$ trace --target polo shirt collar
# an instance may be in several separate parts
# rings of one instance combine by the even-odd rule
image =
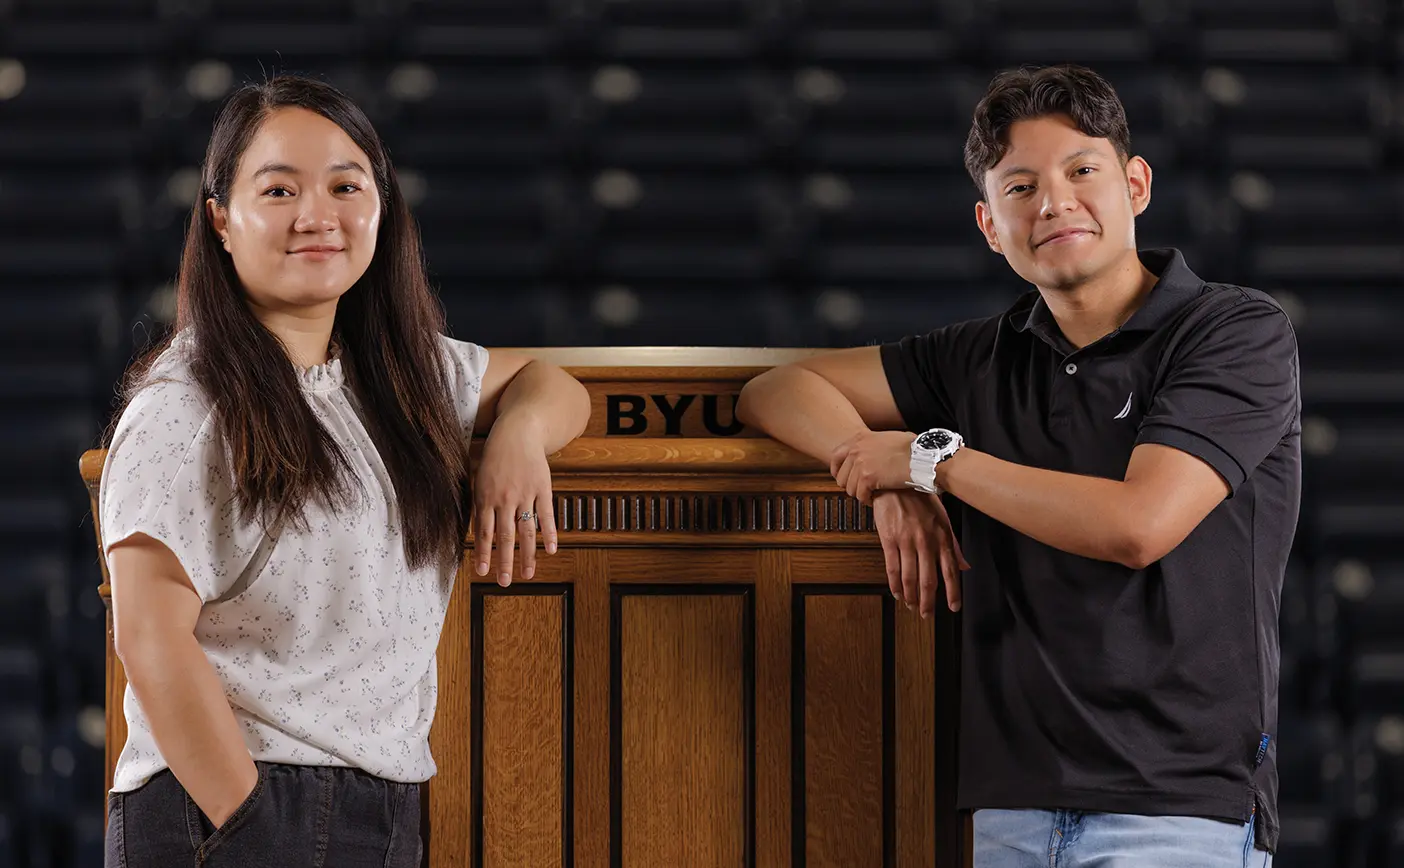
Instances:
[[[1188,267],[1180,250],[1173,248],[1138,250],[1140,261],[1149,270],[1159,278],[1143,304],[1118,331],[1153,331],[1163,325],[1186,302],[1200,294],[1204,282]],[[1055,319],[1040,293],[1034,292],[1035,298],[1026,315],[1017,310],[1011,314],[1011,323],[1018,332],[1032,330],[1037,334],[1058,333]]]

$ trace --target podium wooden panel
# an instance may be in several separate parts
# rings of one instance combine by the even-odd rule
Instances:
[[[561,548],[556,556],[539,555],[537,577],[504,589],[463,569],[449,610],[438,654],[440,696],[430,743],[440,771],[424,790],[427,866],[583,868],[697,866],[954,868],[968,864],[968,825],[954,805],[958,654],[955,619],[943,610],[926,622],[890,598],[870,511],[838,492],[825,466],[741,426],[734,418],[735,398],[748,378],[808,351],[688,348],[526,349],[565,367],[590,388],[594,410],[587,434],[551,457]],[[107,781],[126,735],[121,702],[126,679],[112,650],[109,606],[107,666]],[[104,454],[84,454],[80,469],[95,503]]]

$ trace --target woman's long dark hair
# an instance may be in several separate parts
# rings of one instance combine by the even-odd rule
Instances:
[[[240,159],[264,121],[276,110],[299,106],[335,122],[368,155],[382,210],[374,256],[364,276],[339,299],[333,331],[346,381],[360,403],[361,415],[393,483],[405,549],[411,568],[438,562],[456,565],[463,556],[472,498],[468,446],[452,402],[440,337],[444,329],[443,313],[428,283],[419,234],[381,140],[363,111],[335,87],[309,78],[285,75],[242,88],[231,96],[217,118],[203,164],[201,190],[190,215],[177,286],[177,319],[172,334],[134,365],[124,391],[126,401],[140,388],[152,363],[177,335],[190,332],[189,361],[195,382],[211,402],[218,431],[227,446],[240,514],[259,517],[267,527],[304,526],[302,509],[314,498],[334,509],[349,508],[357,491],[347,457],[314,415],[303,394],[298,374],[280,340],[253,316],[229,255],[223,250],[205,209],[206,198],[226,206]]]

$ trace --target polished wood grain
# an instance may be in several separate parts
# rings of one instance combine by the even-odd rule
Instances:
[[[885,562],[875,534],[869,538],[869,545],[861,547],[848,547],[838,550],[822,550],[815,546],[805,546],[797,548],[790,554],[791,571],[795,582],[808,584],[819,583],[839,583],[843,582],[879,585],[885,591],[886,587]]]
[[[721,549],[709,548],[681,553],[645,553],[628,549],[611,551],[609,555],[609,578],[613,584],[692,584],[747,585],[758,581],[757,569],[760,552],[753,548],[738,547]]]
[[[935,752],[936,724],[935,688],[936,668],[933,620],[920,617],[899,607],[894,616],[895,659],[900,662],[895,671],[896,740],[895,750],[896,790],[896,843],[898,868],[925,868],[935,863],[935,829],[932,821],[936,808]]]
[[[123,708],[127,683],[123,664],[114,652],[107,655],[105,666],[105,699],[107,708],[115,711],[108,713],[105,743],[105,791],[111,791],[117,760],[126,741],[128,730]],[[106,616],[109,647],[112,642],[112,615],[109,607]],[[103,814],[106,823],[105,802]]]
[[[576,552],[577,571],[574,588],[575,617],[574,622],[574,768],[575,868],[608,868],[610,860],[610,645],[609,553],[601,548]]]
[[[565,849],[565,712],[563,690],[566,678],[566,600],[563,594],[485,593],[482,602],[482,744],[483,868],[526,865],[543,868],[562,866]]]
[[[625,595],[621,602],[619,685],[622,702],[620,745],[621,864],[624,868],[740,866],[744,864],[747,825],[746,758],[752,747],[747,741],[744,654],[744,599],[738,595]]]
[[[429,735],[431,753],[438,768],[437,776],[425,792],[429,821],[425,846],[430,866],[468,864],[462,860],[475,851],[476,823],[473,816],[472,674],[474,669],[470,588],[461,570],[447,610],[437,659],[438,696],[434,722]]]
[[[804,606],[803,737],[804,859],[805,868],[845,868],[884,865],[882,599],[876,595],[807,595],[801,598]]]
[[[772,367],[811,357],[825,350],[808,348],[694,347],[580,347],[506,348],[565,367],[582,380],[636,380],[648,382],[664,382],[672,380],[710,380],[740,377],[743,381]]]
[[[638,439],[615,437],[581,437],[549,456],[548,460],[553,471],[567,473],[581,471],[596,473],[632,472],[645,474],[685,469],[695,473],[706,473],[746,468],[747,473],[783,473],[812,474],[827,470],[825,464],[773,440],[753,438],[658,438]]]
[[[791,551],[770,549],[757,552],[756,583],[755,688],[757,696],[756,713],[756,864],[765,868],[788,868],[792,863],[791,787],[793,758],[791,753],[792,595],[790,568]]]

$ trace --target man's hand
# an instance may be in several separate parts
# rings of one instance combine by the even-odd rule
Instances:
[[[882,490],[905,490],[910,477],[911,445],[916,436],[909,431],[885,431],[877,432],[865,430],[836,447],[830,459],[831,472],[840,487],[866,505],[873,505],[873,493]]]
[[[963,557],[946,511],[939,497],[915,491],[889,491],[878,493],[873,502],[875,523],[883,548],[889,587],[894,597],[911,608],[916,607],[923,619],[934,613],[938,582],[937,564],[944,582],[947,605],[953,613],[961,608],[961,570],[971,568]]]

